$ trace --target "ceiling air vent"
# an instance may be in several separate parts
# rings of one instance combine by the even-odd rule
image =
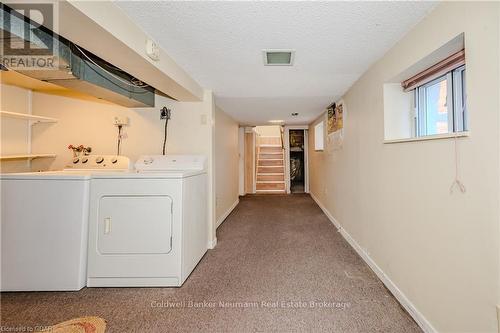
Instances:
[[[294,57],[295,51],[293,50],[281,50],[276,49],[272,50],[263,50],[264,65],[269,66],[292,66],[294,61]]]

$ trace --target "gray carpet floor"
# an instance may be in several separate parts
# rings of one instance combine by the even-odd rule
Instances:
[[[49,325],[73,318],[85,316],[99,316],[107,320],[109,332],[362,332],[422,332],[369,268],[346,242],[310,197],[305,195],[246,196],[217,231],[218,243],[216,249],[209,251],[181,288],[87,288],[77,292],[1,293],[1,327],[31,327]]]

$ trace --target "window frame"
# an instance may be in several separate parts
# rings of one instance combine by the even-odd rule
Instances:
[[[322,120],[314,126],[314,150],[317,151],[324,151],[324,139],[325,135],[324,134],[324,126],[325,122],[326,121]]]
[[[413,132],[415,137],[423,137],[442,134],[449,134],[467,131],[468,129],[467,123],[468,117],[466,107],[466,69],[465,65],[461,65],[432,80],[414,88],[412,93],[414,112],[412,122]],[[427,128],[427,120],[426,97],[427,99],[426,89],[446,79],[447,84],[447,89],[446,104],[448,111],[448,133],[439,133],[429,134]]]

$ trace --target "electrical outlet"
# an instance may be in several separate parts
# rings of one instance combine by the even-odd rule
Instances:
[[[130,118],[126,117],[115,116],[114,119],[114,125],[117,126],[125,126],[129,124],[129,119]]]
[[[160,52],[158,44],[153,40],[152,39],[148,39],[146,42],[146,53],[151,59],[155,61],[159,61],[160,56]]]

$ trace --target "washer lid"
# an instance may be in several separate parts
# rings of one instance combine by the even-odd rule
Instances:
[[[206,157],[202,155],[167,155],[169,156],[161,155],[144,155],[139,158],[135,165],[135,167],[138,172],[159,171],[183,171],[187,170],[198,171],[206,171]]]
[[[82,171],[77,172],[61,171],[45,171],[43,172],[36,172],[14,173],[8,173],[0,174],[0,179],[11,180],[89,180],[91,177],[91,173]]]

